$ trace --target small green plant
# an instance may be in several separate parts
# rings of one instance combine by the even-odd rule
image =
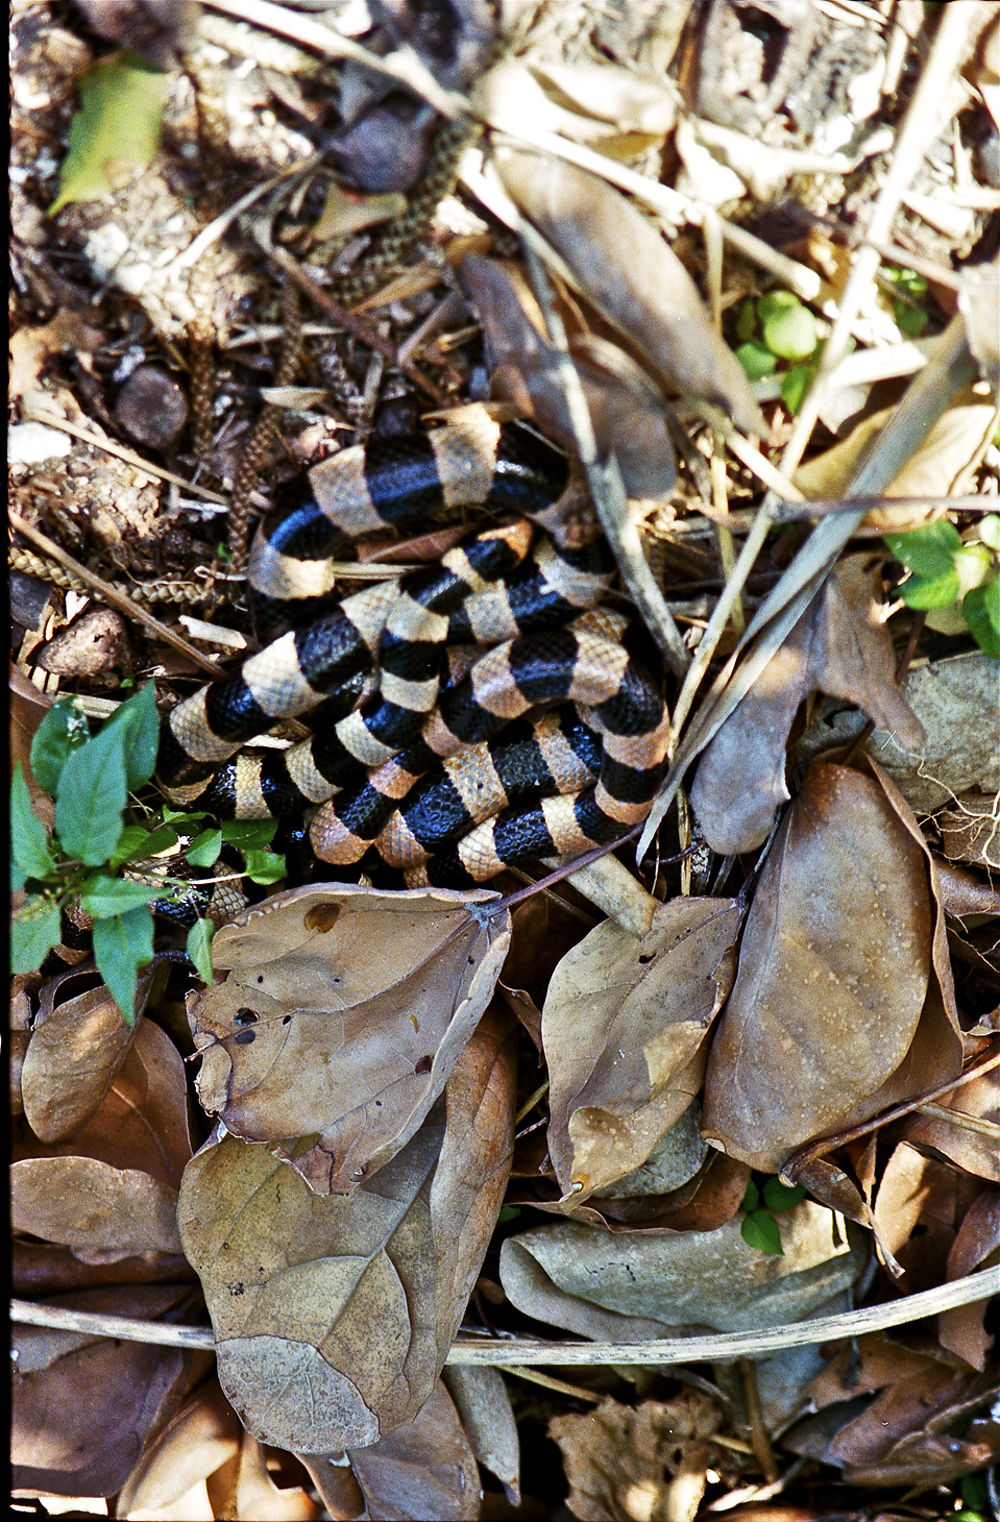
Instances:
[[[774,290],[755,300],[749,299],[742,304],[737,319],[737,336],[741,341],[735,352],[749,379],[754,381],[775,373],[781,363],[786,364],[781,377],[781,394],[790,413],[797,412],[812,380],[821,348],[816,318],[792,291]]]
[[[792,1208],[804,1198],[805,1190],[800,1186],[789,1187],[781,1183],[777,1176],[768,1176],[759,1183],[750,1178],[741,1206],[745,1214],[741,1226],[741,1235],[748,1244],[763,1252],[774,1255],[783,1255],[780,1232],[775,1215]]]
[[[910,269],[884,265],[879,272],[882,279],[897,295],[892,296],[892,308],[897,325],[904,336],[914,338],[922,336],[929,320],[929,313],[921,303],[928,290],[928,281],[925,277]]]
[[[886,535],[886,541],[893,555],[903,564],[909,574],[897,590],[906,606],[931,613],[954,609],[986,655],[1000,659],[1000,514],[984,515],[974,532],[964,539],[947,519],[941,519],[904,533]]]
[[[209,823],[206,813],[155,812],[132,797],[153,776],[159,741],[159,723],[151,685],[124,701],[96,736],[70,700],[58,703],[46,714],[35,735],[28,760],[37,785],[54,800],[54,825],[51,835],[33,807],[29,788],[19,763],[15,769],[11,789],[11,890],[26,895],[12,918],[11,971],[22,974],[38,970],[51,950],[62,941],[62,911],[75,908],[92,920],[93,951],[98,971],[128,1024],[133,1022],[138,973],[153,957],[153,901],[179,902],[191,894],[192,882],[175,876],[150,877],[148,868],[164,853],[181,853],[190,867],[211,868],[227,839],[245,852],[247,874],[256,882],[274,882],[284,875],[284,859],[264,849],[273,835],[277,821]],[[187,952],[202,978],[211,981],[211,921],[199,918],[188,934]]]

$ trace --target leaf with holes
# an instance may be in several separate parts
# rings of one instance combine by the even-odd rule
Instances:
[[[348,1192],[409,1141],[443,1090],[448,1074],[490,1000],[509,941],[508,915],[490,916],[495,894],[428,890],[424,893],[384,892],[347,885],[301,888],[273,896],[216,934],[212,948],[217,984],[188,1001],[195,1042],[204,1059],[197,1086],[202,1105],[238,1137],[280,1145],[312,1133],[314,1144],[297,1152],[293,1165],[318,1192]]]

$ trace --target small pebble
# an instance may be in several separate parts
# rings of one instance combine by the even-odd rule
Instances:
[[[137,443],[162,451],[174,444],[185,426],[188,415],[188,404],[182,388],[165,370],[154,364],[143,364],[135,369],[120,389],[114,410],[115,418],[124,431]]]

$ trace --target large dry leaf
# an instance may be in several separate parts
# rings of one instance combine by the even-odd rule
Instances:
[[[85,1261],[109,1261],[109,1256],[120,1257],[149,1252],[175,1253],[181,1248],[175,1222],[176,1190],[138,1169],[118,1168],[89,1157],[25,1158],[11,1165],[12,1228],[70,1248]]]
[[[608,1397],[592,1411],[553,1418],[548,1433],[560,1446],[571,1490],[567,1503],[573,1514],[587,1522],[652,1522],[653,1518],[674,1522],[694,1522],[706,1489],[706,1471],[712,1462],[717,1464],[725,1451],[712,1446],[711,1440],[723,1421],[719,1404],[700,1392],[685,1390],[668,1402],[644,1401],[634,1409]]]
[[[499,1370],[485,1366],[457,1365],[445,1369],[444,1381],[454,1402],[478,1462],[490,1470],[503,1484],[508,1500],[512,1506],[520,1506],[520,1444],[517,1426],[507,1386]]]
[[[381,1522],[418,1522],[431,1517],[437,1522],[474,1522],[479,1515],[482,1494],[476,1461],[460,1418],[440,1378],[426,1403],[414,1417],[372,1447],[348,1451],[352,1469],[364,1495],[368,1516]]]
[[[349,1196],[318,1196],[296,1171],[265,1149],[231,1136],[210,1143],[188,1164],[177,1211],[185,1250],[201,1280],[216,1334],[220,1383],[248,1428],[260,1440],[296,1451],[319,1453],[370,1444],[413,1417],[434,1388],[491,1236],[509,1174],[513,1125],[513,1040],[492,1016],[486,1018],[457,1061],[443,1099],[405,1147]]]
[[[239,1446],[241,1430],[238,1418],[214,1379],[193,1396],[146,1449],[121,1490],[116,1507],[118,1517],[127,1518],[134,1514],[159,1511],[178,1501],[184,1494],[233,1457]]]
[[[490,1000],[509,940],[509,916],[490,917],[487,907],[497,896],[488,892],[388,892],[341,885],[301,888],[274,896],[217,934],[213,947],[214,966],[229,976],[188,1002],[195,1042],[204,1059],[196,1087],[204,1109],[219,1114],[232,1135],[273,1144],[311,1136],[312,1144],[297,1148],[293,1165],[318,1193],[347,1193],[410,1139],[442,1091],[456,1060]]]
[[[970,393],[967,401],[954,404],[930,427],[920,444],[883,493],[884,497],[945,497],[975,490],[975,473],[997,429],[997,408]],[[864,418],[845,439],[799,467],[792,479],[807,498],[839,497],[848,490],[854,471],[874,439],[887,427],[896,410],[894,406]],[[864,527],[875,533],[906,530],[941,514],[944,508],[894,506],[889,502],[864,516]]]
[[[721,1331],[751,1330],[811,1316],[854,1282],[867,1258],[859,1233],[846,1241],[841,1224],[831,1212],[808,1201],[777,1217],[784,1255],[767,1256],[743,1241],[736,1218],[714,1231],[664,1234],[616,1233],[570,1221],[546,1225],[506,1239],[501,1250],[500,1275],[504,1289],[516,1307],[532,1317],[597,1340],[634,1341],[662,1338],[669,1329],[705,1327]]]
[[[923,728],[895,683],[893,642],[881,617],[881,586],[878,568],[867,555],[855,555],[842,559],[785,641],[709,744],[700,760],[689,795],[710,847],[722,855],[736,855],[756,849],[768,836],[777,808],[789,799],[785,778],[787,741],[798,707],[815,690],[858,705],[894,735],[904,750],[915,750],[924,740]]]
[[[513,280],[497,262],[469,254],[461,264],[462,279],[475,304],[494,359],[493,386],[566,450],[575,454],[577,442],[560,367],[560,353],[542,337],[525,310]],[[607,458],[613,450],[628,497],[645,499],[667,496],[675,481],[675,461],[665,420],[665,403],[647,381],[596,368],[575,352],[574,363],[581,382],[600,458]],[[626,369],[625,355],[615,350],[619,371]]]
[[[740,911],[732,900],[679,898],[657,907],[650,930],[639,940],[611,920],[596,927],[564,957],[553,973],[543,1010],[542,1038],[550,1079],[549,1153],[563,1194],[579,1202],[642,1165],[699,1092],[704,1070],[704,1042],[708,1031],[732,984],[732,952],[739,929]]]
[[[137,1027],[127,1025],[113,999],[92,972],[74,970],[49,981],[42,988],[22,1071],[21,1092],[26,1117],[36,1136],[43,1142],[57,1142],[77,1131],[100,1106],[131,1045]],[[140,990],[147,992],[152,972],[148,969],[141,975]]]
[[[595,308],[636,346],[647,361],[670,385],[721,408],[744,431],[762,436],[769,431],[742,368],[715,330],[688,271],[649,222],[625,196],[597,177],[560,161],[531,152],[505,149],[496,151],[496,163],[507,190],[564,259],[582,293]]]
[[[91,1009],[96,1049],[88,1075],[86,1057],[79,1043],[66,1031],[72,1071],[83,1074],[84,1095],[76,1115],[72,1085],[58,1080],[58,1051],[48,1031],[51,1024],[63,1030],[62,1009],[77,1007],[78,1000],[57,1007],[54,1015],[34,1032],[26,1061],[26,1118],[38,1136],[35,1120],[50,1134],[39,1139],[49,1142],[45,1156],[88,1156],[119,1167],[127,1163],[175,1190],[193,1150],[188,1121],[188,1086],[183,1060],[169,1036],[150,1019],[140,1021],[124,1042],[104,1025],[108,1002],[105,995]],[[45,1103],[44,1080],[50,1079],[57,1099],[51,1108]],[[94,1107],[93,1101],[98,1087],[104,1087],[100,1102]],[[31,1064],[37,1038],[43,1041]],[[116,1010],[118,1026],[125,1026]]]
[[[907,804],[883,778],[820,762],[813,765],[775,840],[748,916],[734,989],[714,1035],[706,1072],[703,1129],[732,1155],[766,1172],[778,1172],[786,1156],[805,1141],[870,1118],[885,1107],[958,1075],[962,1058],[943,921],[933,897],[933,865]]]
[[[74,1496],[108,1496],[121,1489],[148,1441],[159,1431],[182,1400],[206,1357],[142,1344],[76,1335],[60,1334],[62,1346],[46,1328],[17,1327],[14,1335],[13,1414],[12,1454],[15,1486]],[[191,1290],[158,1286],[86,1291],[55,1298],[53,1304],[86,1311],[155,1319],[177,1306]],[[113,1410],[109,1410],[109,1391],[113,1392]]]

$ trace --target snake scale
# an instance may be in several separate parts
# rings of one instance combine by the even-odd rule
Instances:
[[[475,405],[425,434],[345,449],[310,472],[312,496],[257,532],[248,569],[265,623],[283,616],[291,625],[234,673],[202,688],[171,711],[163,725],[159,776],[176,802],[241,819],[308,815],[310,849],[336,876],[395,869],[409,886],[477,884],[530,857],[578,853],[621,837],[646,815],[664,770],[668,725],[659,683],[629,650],[629,619],[606,604],[613,569],[604,542],[542,532],[556,523],[569,472],[564,456],[521,424],[498,424]],[[496,518],[429,567],[339,598],[328,566],[342,538],[418,522],[440,505],[483,508]],[[285,718],[313,716],[313,735],[285,750],[245,751],[247,743]]]

